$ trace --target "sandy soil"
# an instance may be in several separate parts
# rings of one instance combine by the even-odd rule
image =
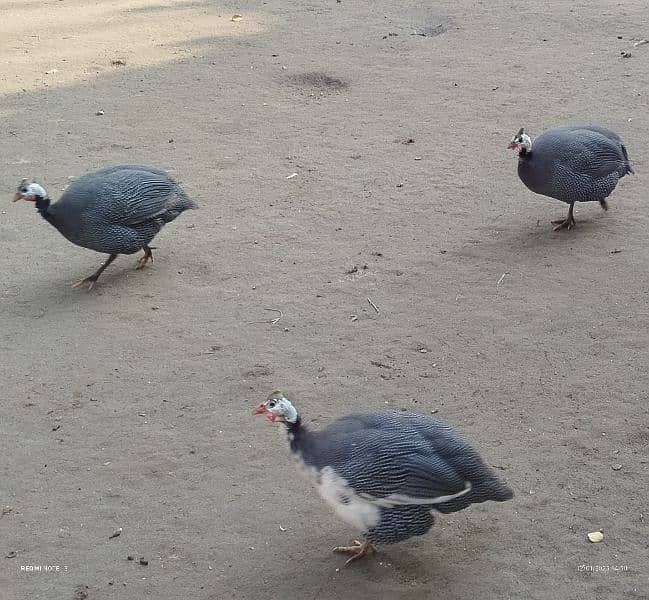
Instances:
[[[647,524],[649,284],[645,180],[649,47],[633,43],[648,36],[644,1],[518,2],[458,0],[429,3],[364,1],[229,2],[130,0],[113,2],[0,0],[0,91],[2,195],[0,226],[1,453],[0,599],[210,599],[631,599],[649,599]],[[516,499],[441,517],[432,532],[347,569],[330,548],[355,536],[298,476],[274,427],[249,413],[276,386],[291,392],[307,422],[318,427],[347,412],[399,406],[444,417],[466,434],[516,490]],[[21,177],[38,177],[55,198],[73,177],[106,164],[147,162],[173,171],[202,209],[180,217],[156,239],[156,263],[146,271],[133,271],[136,257],[120,257],[91,294],[68,286],[96,269],[104,257],[71,245],[24,203],[8,203]],[[625,139],[638,176],[623,179],[604,214],[597,205],[577,206],[578,229],[553,233],[549,221],[565,214],[565,205],[528,193],[516,176],[515,158],[504,148],[520,125],[532,132],[576,120],[609,125]],[[32,565],[59,566],[59,572],[21,572]],[[603,543],[588,543],[587,532],[603,530]]]

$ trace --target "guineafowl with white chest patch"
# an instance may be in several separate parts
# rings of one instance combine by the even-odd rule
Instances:
[[[165,224],[172,221],[185,210],[196,208],[195,204],[171,177],[163,171],[143,165],[118,165],[91,172],[75,180],[65,191],[57,202],[51,203],[48,195],[44,188],[36,182],[22,181],[14,197],[14,201],[22,200],[33,201],[40,215],[70,241],[79,246],[108,254],[108,259],[95,273],[74,285],[92,289],[104,269],[120,254],[131,254],[143,249],[144,255],[138,260],[138,268],[144,267],[149,261],[153,261],[152,249],[149,245]]]
[[[455,430],[439,419],[402,411],[388,411],[350,415],[339,419],[321,431],[310,431],[302,423],[298,411],[282,392],[273,392],[266,401],[256,407],[253,414],[264,414],[271,422],[283,422],[287,429],[291,451],[313,477],[319,493],[343,520],[361,531],[364,540],[351,546],[336,547],[334,551],[350,554],[349,563],[375,550],[375,544],[393,544],[427,533],[434,521],[433,511],[451,513],[488,500],[503,501],[513,498],[513,492],[484,462],[476,451],[467,444]]]
[[[522,127],[512,139],[508,147],[518,153],[518,175],[527,188],[538,194],[554,198],[569,204],[569,211],[566,218],[553,221],[556,230],[564,228],[572,229],[576,223],[573,214],[575,202],[598,201],[604,210],[608,209],[607,198],[612,193],[620,179],[633,171],[630,165],[626,148],[617,134],[605,128],[591,125],[557,127],[547,130],[532,141]]]

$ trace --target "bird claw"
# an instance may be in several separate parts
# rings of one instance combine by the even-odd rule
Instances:
[[[576,226],[576,223],[574,219],[567,218],[565,219],[553,220],[552,223],[558,225],[552,230],[557,231],[565,228],[570,230]]]
[[[92,277],[87,277],[75,283],[70,287],[75,288],[87,287],[87,291],[90,292],[94,287],[96,283],[97,279]]]
[[[361,542],[357,540],[354,540],[354,546],[341,546],[333,548],[333,552],[351,554],[350,558],[344,563],[347,565],[365,556],[373,553],[377,551],[377,549],[375,545],[368,541]]]
[[[145,255],[139,258],[137,262],[136,268],[137,270],[141,269],[145,267],[149,261],[153,264],[154,261],[152,253],[145,253]]]

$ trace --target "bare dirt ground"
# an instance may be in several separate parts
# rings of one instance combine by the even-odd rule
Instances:
[[[226,2],[150,0],[36,2],[1,0],[0,149],[3,197],[0,222],[1,453],[0,599],[211,599],[649,599],[647,507],[649,288],[646,196],[649,48],[633,43],[649,36],[644,0],[540,3],[460,0],[424,3],[373,1]],[[431,534],[391,548],[348,569],[330,548],[355,538],[296,473],[273,426],[249,413],[276,386],[291,392],[306,421],[317,427],[351,411],[396,407],[437,414],[457,426],[513,486],[517,498],[440,517]],[[21,177],[37,177],[55,198],[73,177],[106,164],[146,162],[170,170],[202,206],[167,227],[156,240],[156,264],[134,272],[135,256],[118,258],[90,294],[68,285],[96,269],[104,257],[70,244],[26,203],[8,203]],[[566,205],[528,193],[516,176],[516,159],[504,148],[521,125],[533,133],[565,122],[595,122],[611,127],[624,138],[638,176],[623,179],[604,214],[596,204],[577,206],[578,229],[553,233],[549,221],[566,214]],[[60,572],[21,572],[31,565],[57,565]],[[605,541],[592,545],[585,534],[602,529]]]

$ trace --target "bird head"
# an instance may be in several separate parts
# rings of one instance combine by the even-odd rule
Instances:
[[[524,128],[521,128],[516,135],[514,135],[511,141],[508,146],[508,149],[512,149],[519,153],[526,153],[530,152],[532,147],[532,143],[531,139],[528,135],[524,133]]]
[[[35,201],[39,198],[43,199],[47,199],[48,195],[45,189],[37,183],[26,180],[23,180],[18,187],[13,199],[13,203],[19,200]]]
[[[268,396],[266,401],[260,404],[254,409],[253,414],[263,414],[270,422],[277,422],[296,423],[298,419],[298,412],[288,398],[280,391],[275,391]]]

